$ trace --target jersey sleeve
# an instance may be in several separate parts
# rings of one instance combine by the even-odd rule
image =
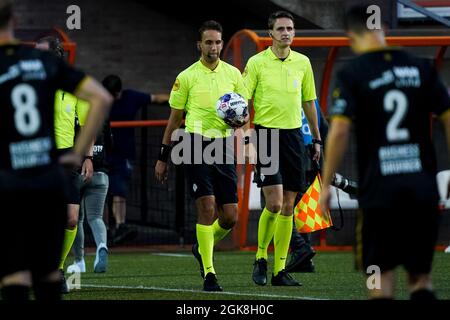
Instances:
[[[189,85],[187,77],[182,73],[180,73],[176,79],[174,83],[171,91],[169,100],[169,104],[172,108],[180,110],[184,110],[188,99]]]
[[[86,77],[85,73],[73,67],[68,64],[63,60],[58,58],[54,58],[56,61],[57,69],[55,82],[56,80],[57,87],[65,91],[73,93],[78,87],[81,83]]]
[[[311,64],[309,59],[305,59],[306,67],[304,75],[302,81],[302,101],[309,101],[314,100],[317,98],[316,94],[314,76]]]
[[[428,102],[432,109],[431,112],[435,113],[436,115],[440,116],[450,109],[450,100],[449,93],[445,87],[436,69],[433,66],[431,69],[430,78],[427,83],[429,84],[429,90],[427,90],[429,95]]]
[[[344,116],[348,118],[353,119],[355,112],[356,103],[355,102],[354,93],[351,88],[352,86],[351,81],[351,77],[343,70],[337,73],[335,85],[332,94],[332,100],[330,110],[330,116]]]
[[[253,59],[249,59],[243,73],[243,81],[248,93],[248,99],[250,99],[254,96],[254,92],[256,88],[258,80],[258,76],[257,69],[255,65],[255,60]]]
[[[89,111],[89,104],[87,101],[80,99],[77,100],[76,108],[76,112],[80,126],[84,126],[85,123],[87,118],[87,115]]]
[[[150,104],[151,102],[151,94],[137,91],[135,91],[134,94],[135,94],[135,98],[140,106],[146,106]]]
[[[136,113],[143,107],[144,107],[148,106],[151,102],[151,95],[148,93],[146,93],[134,90],[127,89],[126,92],[127,96],[127,100],[128,102],[126,106],[127,110],[132,117],[135,117]]]
[[[242,76],[238,69],[236,69],[236,71],[235,75],[236,79],[235,92],[239,94],[245,98],[247,100],[249,100],[251,98],[248,93],[248,91],[244,83],[243,77]]]

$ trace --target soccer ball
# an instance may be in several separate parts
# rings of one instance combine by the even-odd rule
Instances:
[[[216,105],[216,110],[219,117],[224,120],[225,123],[232,127],[240,127],[244,125],[247,121],[248,113],[248,108],[246,100],[238,93],[230,92],[232,93],[227,93],[220,97]]]

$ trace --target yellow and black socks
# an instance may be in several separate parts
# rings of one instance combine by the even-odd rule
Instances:
[[[260,217],[258,227],[258,249],[256,255],[256,260],[263,258],[267,260],[268,256],[267,250],[270,243],[274,235],[274,232],[277,221],[277,217],[279,216],[279,212],[275,213],[270,212],[267,208],[264,208]]]
[[[205,277],[209,273],[215,273],[213,265],[213,259],[214,237],[213,225],[206,225],[196,224],[196,232],[197,240],[199,248],[199,252],[202,260],[204,271]]]
[[[273,274],[276,276],[278,272],[284,269],[286,264],[286,260],[288,253],[291,238],[292,234],[293,220],[292,216],[288,216],[280,215],[277,220],[276,226],[274,234],[274,265]]]
[[[63,270],[64,268],[65,261],[68,255],[69,254],[75,239],[77,232],[78,226],[77,226],[73,229],[65,229],[65,234],[64,238],[62,254],[59,267],[60,270]]]

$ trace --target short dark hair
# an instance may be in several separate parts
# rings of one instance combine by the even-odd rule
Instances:
[[[122,89],[122,82],[120,77],[116,75],[112,74],[107,76],[102,80],[102,85],[106,88],[109,93],[114,96],[117,96],[118,94]]]
[[[48,43],[49,47],[49,51],[61,58],[64,58],[65,53],[64,50],[63,46],[59,38],[58,38],[54,36],[46,36],[37,40],[37,43]]]
[[[286,18],[290,19],[293,23],[295,23],[294,18],[292,14],[286,11],[276,11],[269,16],[268,21],[268,27],[270,30],[273,29],[276,20],[280,18]]]
[[[346,12],[344,16],[344,27],[346,31],[352,31],[359,34],[369,31],[372,31],[367,28],[367,21],[370,15],[367,11],[367,6],[361,5],[357,5],[349,8]]]
[[[0,0],[0,28],[2,29],[7,26],[7,25],[11,19],[13,14],[13,1],[11,0]]]
[[[223,33],[223,29],[220,23],[217,23],[219,22],[213,20],[209,20],[204,22],[199,29],[199,38],[201,41],[203,33],[203,32],[209,30],[214,30],[220,32],[221,34]]]

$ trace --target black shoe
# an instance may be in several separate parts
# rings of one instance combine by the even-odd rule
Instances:
[[[275,277],[272,273],[272,277],[271,282],[272,286],[302,286],[302,284],[298,282],[290,275],[284,270],[281,270]]]
[[[313,258],[314,257],[316,253],[314,249],[310,246],[309,245],[305,245],[298,250],[293,251],[290,256],[289,262],[286,266],[285,268],[286,272],[295,272],[292,270],[296,270],[298,266]]]
[[[293,268],[290,272],[309,273],[314,273],[315,271],[315,266],[312,260],[308,260],[299,265],[294,269]]]
[[[194,243],[192,247],[192,253],[197,260],[199,264],[200,270],[200,274],[203,280],[205,278],[203,265],[201,256],[199,252],[199,248],[198,243]]]
[[[258,285],[259,285],[263,286],[267,284],[267,260],[263,258],[259,259],[254,262],[254,267],[253,271],[252,276],[253,281]]]
[[[68,294],[69,292],[69,288],[68,288],[65,276],[64,270],[60,269],[60,273],[61,289],[60,289],[62,294]]]
[[[219,285],[215,274],[211,273],[208,273],[205,278],[204,280],[203,291],[215,292],[219,291],[223,291],[223,288]]]
[[[112,242],[115,246],[116,245],[122,244],[128,241],[130,241],[137,237],[137,231],[135,228],[125,224],[121,224],[116,231],[113,238]]]

